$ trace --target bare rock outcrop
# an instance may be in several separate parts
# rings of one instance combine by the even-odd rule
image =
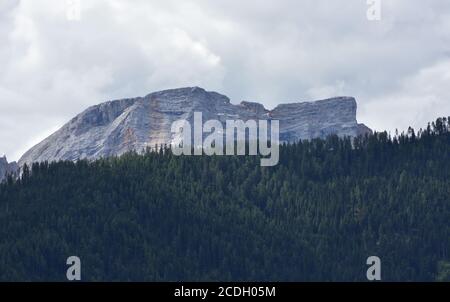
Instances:
[[[169,144],[173,141],[173,136],[170,130],[173,122],[180,119],[192,120],[194,112],[202,112],[204,120],[215,119],[224,122],[228,119],[275,119],[280,121],[280,141],[287,142],[316,138],[322,138],[332,134],[353,137],[370,132],[369,128],[357,122],[356,117],[357,104],[355,99],[351,97],[338,97],[312,102],[282,104],[271,110],[266,109],[263,105],[253,102],[243,102],[239,104],[232,104],[229,98],[216,92],[210,92],[198,87],[189,87],[155,92],[143,97],[111,101],[91,107],[75,117],[60,129],[25,153],[19,161],[19,165],[26,163],[63,160],[92,159],[122,154],[131,150],[139,151],[156,145]]]

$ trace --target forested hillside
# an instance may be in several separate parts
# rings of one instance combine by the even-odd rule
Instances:
[[[439,119],[425,130],[415,133],[410,129],[407,133],[391,137],[383,132],[353,141],[334,137],[323,140],[306,141],[280,147],[280,164],[274,167],[260,167],[260,158],[245,156],[174,156],[168,150],[141,155],[130,153],[123,156],[90,162],[84,161],[34,164],[31,168],[25,168],[21,180],[10,179],[0,186],[0,281],[27,280],[66,280],[66,258],[73,255],[81,257],[83,281],[118,281],[217,281],[366,281],[366,258],[375,254],[382,260],[382,280],[387,281],[421,281],[450,280],[450,127],[447,119]]]

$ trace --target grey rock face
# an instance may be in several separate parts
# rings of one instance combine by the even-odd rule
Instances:
[[[24,154],[19,161],[19,165],[26,163],[63,160],[94,159],[116,155],[120,155],[131,150],[140,151],[148,147],[159,145],[170,144],[174,139],[171,129],[172,122],[180,119],[193,120],[194,112],[202,112],[204,121],[212,119],[220,120],[223,124],[228,119],[255,119],[280,120],[280,141],[287,142],[322,137],[334,134],[353,137],[369,132],[369,128],[357,123],[356,118],[357,103],[355,99],[350,97],[341,97],[313,102],[296,103],[279,105],[272,110],[265,109],[263,105],[252,102],[243,102],[237,105],[231,103],[228,97],[215,92],[210,92],[198,87],[167,90],[152,93],[144,97],[106,102],[89,108],[74,118],[59,130]]]
[[[0,157],[0,183],[5,180],[8,175],[15,175],[19,170],[19,165],[15,162],[8,163],[7,159],[4,155],[3,157]]]

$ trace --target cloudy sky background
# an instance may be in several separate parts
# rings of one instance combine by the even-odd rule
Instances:
[[[16,160],[29,148],[50,134],[87,107],[107,100],[145,95],[158,90],[187,86],[197,86],[227,94],[234,104],[244,100],[261,102],[270,109],[283,102],[305,101],[341,95],[355,96],[358,101],[358,120],[377,130],[405,129],[410,125],[419,128],[437,117],[450,115],[450,0],[382,0],[381,21],[368,21],[366,15],[368,7],[366,0],[196,0],[166,0],[162,1],[136,0],[81,0],[81,20],[68,21],[66,0],[0,0],[0,156],[5,153],[10,160]]]

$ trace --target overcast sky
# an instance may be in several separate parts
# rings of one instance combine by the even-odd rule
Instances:
[[[341,95],[355,96],[358,102],[358,120],[377,130],[404,129],[411,125],[417,128],[438,117],[450,115],[450,0],[381,0],[381,21],[367,20],[367,0],[192,0],[155,1],[149,0],[81,0],[80,20],[76,20],[76,12],[63,0],[0,0],[0,155],[5,154],[12,160],[16,160],[30,147],[50,134],[87,107],[107,100],[145,95],[158,90],[187,86],[198,86],[225,94],[235,103],[245,100],[262,102],[269,109],[283,102],[305,101]]]

